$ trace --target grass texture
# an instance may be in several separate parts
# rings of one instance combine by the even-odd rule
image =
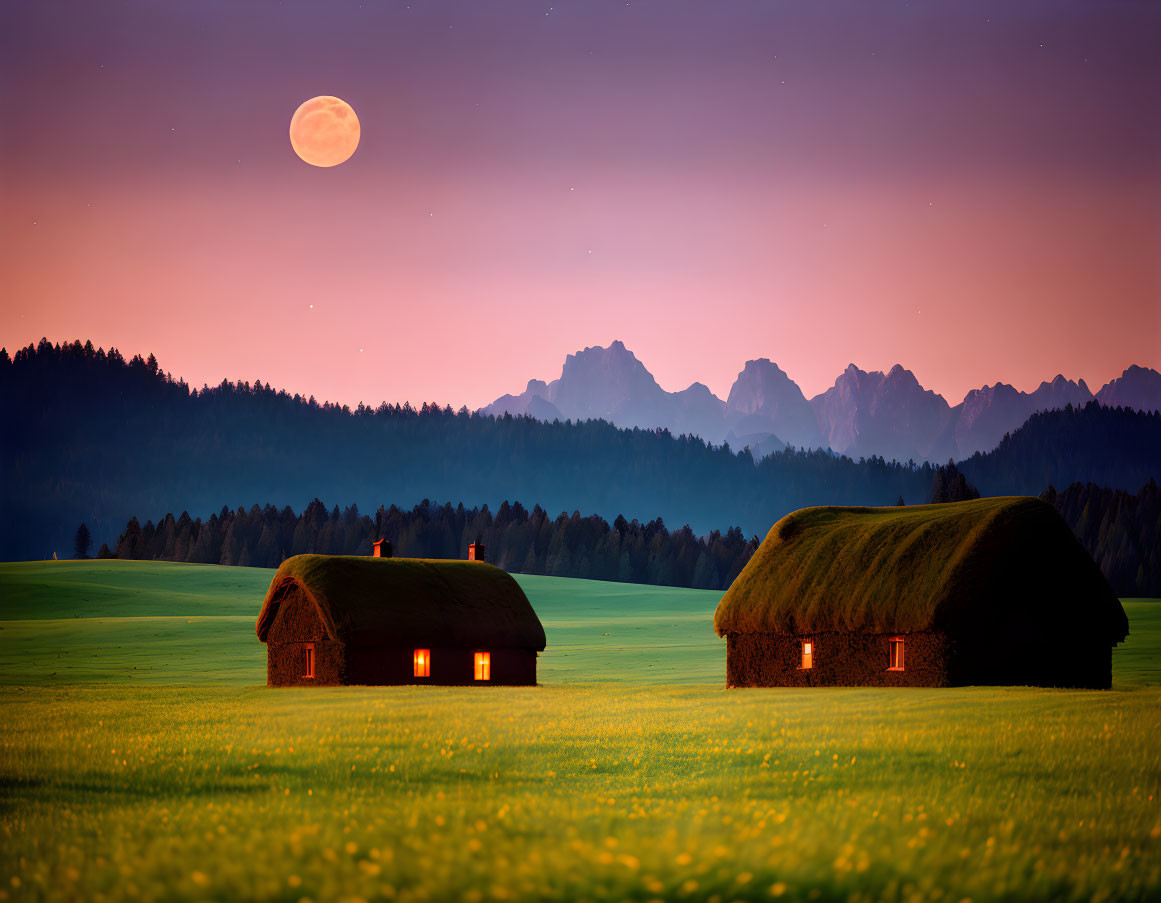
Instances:
[[[724,647],[711,628],[717,594],[547,578],[518,578],[547,629],[540,688],[263,688],[264,649],[252,631],[272,571],[123,562],[0,565],[0,893],[12,900],[300,901],[667,900],[980,901],[1157,899],[1161,891],[1161,603],[1126,599],[1132,634],[1115,653],[1113,691],[1067,691],[1023,688],[723,690]]]
[[[1031,497],[998,497],[953,503],[880,508],[814,507],[793,512],[777,522],[722,599],[713,622],[718,633],[799,633],[829,630],[865,631],[874,633],[973,628],[980,622],[1038,621],[1047,627],[1068,625],[1115,644],[1124,638],[1128,623],[1111,588],[1061,516],[1047,503]]]

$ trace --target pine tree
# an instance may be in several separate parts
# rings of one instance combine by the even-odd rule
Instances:
[[[115,555],[118,559],[131,560],[140,557],[141,528],[137,517],[132,517],[127,525],[125,533],[120,536],[116,544]]]
[[[627,549],[622,551],[618,567],[618,575],[617,579],[621,582],[633,582],[634,574],[630,553]]]
[[[947,464],[939,467],[934,475],[930,503],[945,503],[976,499],[980,498],[980,493],[967,482],[966,478],[956,467],[954,461],[949,460]]]
[[[74,558],[81,559],[87,559],[89,556],[89,550],[91,546],[91,536],[86,524],[82,523],[78,528],[75,537],[75,543]]]

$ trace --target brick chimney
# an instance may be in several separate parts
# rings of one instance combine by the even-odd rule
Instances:
[[[385,539],[381,539],[373,542],[373,548],[372,557],[392,558],[392,546],[390,541]]]
[[[469,552],[468,561],[485,561],[485,548],[482,543],[474,542],[469,545]]]

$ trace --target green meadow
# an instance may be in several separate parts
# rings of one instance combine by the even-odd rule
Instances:
[[[0,564],[0,900],[366,900],[798,900],[889,901],[1148,900],[1161,898],[1161,602],[1125,600],[1132,636],[1115,651],[1112,691],[1068,691],[1025,688],[724,690],[724,644],[711,631],[716,593],[539,577],[518,577],[549,635],[537,688],[265,688],[265,649],[254,636],[254,622],[271,570],[112,561]]]

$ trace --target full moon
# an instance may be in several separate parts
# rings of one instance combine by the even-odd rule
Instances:
[[[289,133],[292,146],[297,155],[308,164],[320,167],[331,167],[343,163],[351,157],[358,146],[361,132],[359,121],[352,107],[341,99],[333,96],[317,96],[301,104],[294,113],[290,125]]]

